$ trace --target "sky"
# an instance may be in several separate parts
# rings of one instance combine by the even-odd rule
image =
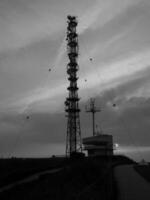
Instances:
[[[83,137],[92,135],[91,116],[85,112],[85,107],[89,102],[89,98],[95,98],[97,107],[100,107],[102,111],[96,115],[96,122],[98,126],[104,133],[113,135],[114,143],[118,143],[119,146],[116,151],[132,157],[139,160],[143,158],[150,161],[150,136],[149,132],[150,126],[150,19],[150,0],[128,0],[124,1],[118,0],[35,0],[0,0],[0,114],[0,157],[23,156],[50,156],[54,154],[61,154],[65,153],[65,146],[67,119],[65,118],[64,101],[68,94],[66,89],[69,84],[67,78],[66,67],[68,60],[66,50],[66,41],[67,15],[75,15],[78,19],[78,24],[77,31],[79,35],[79,57],[78,61],[80,69],[78,73],[79,78],[78,83],[79,87],[80,107],[82,111],[80,115],[82,136]],[[26,116],[29,116],[28,121]]]

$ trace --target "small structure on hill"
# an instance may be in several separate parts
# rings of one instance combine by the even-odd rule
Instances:
[[[84,138],[82,141],[82,142],[84,146],[84,150],[87,150],[88,152],[88,156],[109,156],[113,155],[113,139],[112,135],[102,134],[100,135]]]
[[[143,159],[137,164],[142,166],[145,165],[143,166],[148,166],[150,164],[148,162]]]
[[[103,135],[102,129],[100,132],[95,130],[95,116],[96,112],[100,112],[101,110],[96,108],[95,103],[95,99],[90,99],[90,106],[87,110],[86,108],[86,112],[91,112],[93,117],[92,118],[93,124],[92,122],[93,130],[93,136],[85,138],[83,138],[82,143],[84,146],[84,150],[87,150],[88,152],[88,156],[109,156],[113,155],[113,139],[112,135],[104,134]],[[96,127],[97,129],[97,124]]]

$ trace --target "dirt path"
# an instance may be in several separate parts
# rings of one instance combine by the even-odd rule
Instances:
[[[15,182],[8,185],[0,188],[0,193],[5,191],[11,189],[16,186],[19,185],[30,182],[37,180],[38,180],[41,175],[55,173],[61,170],[63,168],[59,168],[57,169],[49,170],[37,173],[33,175],[18,181],[15,181]]]
[[[150,200],[150,184],[141,176],[135,171],[132,165],[125,165],[121,166],[117,166],[114,170],[115,180],[116,178],[118,189],[118,200]]]

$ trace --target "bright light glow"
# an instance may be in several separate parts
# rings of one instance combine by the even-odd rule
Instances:
[[[120,146],[118,145],[120,144],[116,143],[114,144],[116,149]]]

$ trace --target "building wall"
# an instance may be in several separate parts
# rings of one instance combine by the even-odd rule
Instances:
[[[88,155],[91,156],[104,156],[113,155],[113,140],[112,135],[98,135],[100,136],[96,136],[85,138],[84,137],[83,142],[85,149],[86,150],[88,151]]]
[[[104,150],[100,149],[102,150],[88,150],[88,156],[108,156],[113,155],[113,151],[111,150]]]

